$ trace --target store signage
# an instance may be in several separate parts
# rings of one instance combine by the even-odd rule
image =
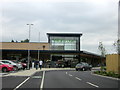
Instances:
[[[54,42],[62,42],[60,43],[64,42],[69,43],[75,42],[75,40],[67,40],[59,39],[55,39],[51,41]]]

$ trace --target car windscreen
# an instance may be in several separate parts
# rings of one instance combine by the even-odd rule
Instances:
[[[82,65],[83,64],[78,64],[76,65],[77,67]]]
[[[18,63],[18,61],[17,61],[13,61],[11,62]]]
[[[8,64],[12,64],[10,62],[6,61],[2,61],[2,63]]]

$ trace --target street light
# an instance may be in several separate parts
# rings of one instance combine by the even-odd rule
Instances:
[[[29,65],[30,61],[30,37],[31,25],[34,25],[32,24],[27,24],[29,27],[29,39],[28,37],[29,41],[28,52],[28,58],[27,69],[30,69]]]
[[[38,41],[40,44],[40,33],[39,31]],[[38,62],[39,60],[39,46],[38,48]]]

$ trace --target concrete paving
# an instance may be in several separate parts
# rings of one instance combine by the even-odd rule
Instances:
[[[34,67],[33,69],[20,71],[19,72],[11,73],[10,73],[7,75],[4,76],[30,76],[39,71],[44,71],[53,70],[76,70],[73,68],[43,68],[40,70],[38,67],[37,71]]]
[[[40,70],[38,67],[37,71],[35,68],[33,68],[29,70],[22,70],[17,72],[7,73],[1,73],[0,76],[1,78],[2,75],[7,76],[30,76],[39,71],[45,71],[54,70],[75,70],[75,68],[43,68]],[[97,67],[95,67],[91,69],[93,70],[91,71],[99,70],[101,68]]]

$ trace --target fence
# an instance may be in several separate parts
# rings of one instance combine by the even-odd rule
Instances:
[[[120,75],[120,54],[109,54],[111,55],[107,55],[106,58],[106,66],[107,72],[112,72],[119,73]]]

